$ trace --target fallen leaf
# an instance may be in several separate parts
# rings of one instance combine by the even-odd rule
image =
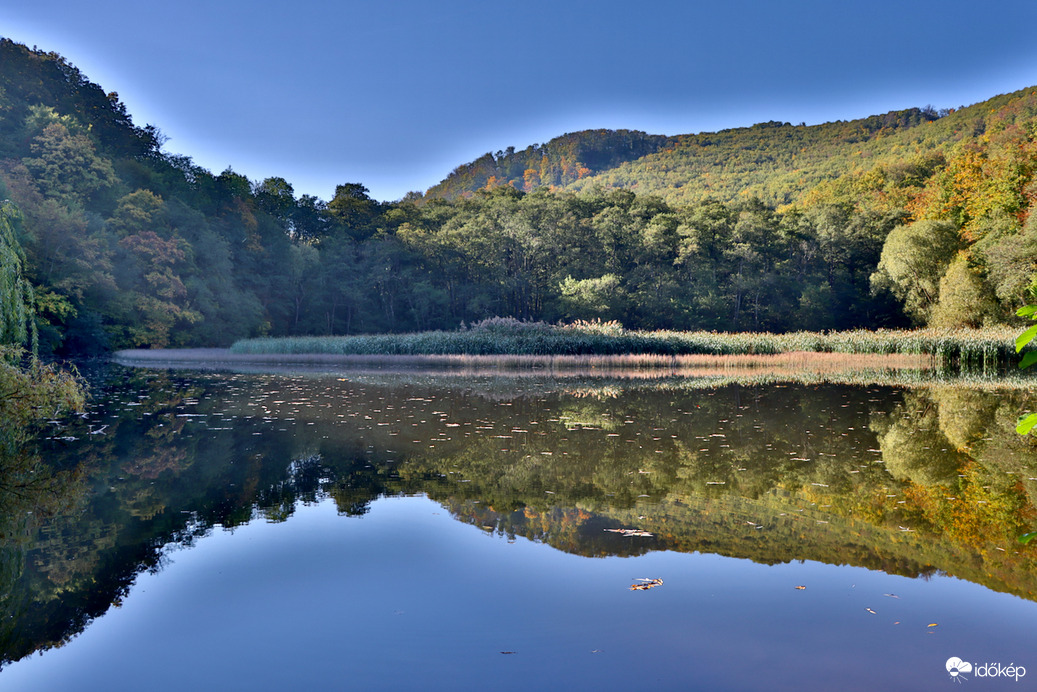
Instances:
[[[609,532],[618,533],[624,536],[631,537],[651,537],[654,535],[649,532],[639,529],[629,529],[607,528],[603,531]]]
[[[938,623],[931,623],[926,626],[929,627],[929,628],[938,626]]]
[[[647,590],[662,585],[664,580],[660,579],[653,579],[644,578],[636,580],[641,583],[630,585],[629,590]]]
[[[869,613],[876,614],[877,614],[875,611],[870,608],[866,608],[866,609]]]
[[[802,590],[806,589],[806,586],[804,585],[798,585],[794,587],[797,590]]]

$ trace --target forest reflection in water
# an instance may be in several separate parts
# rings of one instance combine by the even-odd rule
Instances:
[[[338,515],[365,516],[378,498],[424,494],[460,521],[504,542],[525,539],[577,556],[637,556],[667,551],[744,558],[763,565],[801,561],[855,566],[907,577],[952,576],[1033,602],[1037,597],[1036,546],[1017,540],[1037,527],[1037,448],[1013,431],[1018,412],[1035,405],[1028,390],[943,383],[906,387],[813,383],[719,384],[682,377],[647,381],[402,375],[194,373],[113,368],[97,378],[95,404],[86,417],[53,423],[38,453],[46,493],[4,492],[1,639],[5,663],[60,645],[125,598],[144,571],[159,579],[173,548],[192,545],[218,528],[287,521],[307,506],[333,506]]]

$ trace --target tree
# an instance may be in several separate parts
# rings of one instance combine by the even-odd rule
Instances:
[[[326,236],[331,223],[326,202],[314,196],[304,194],[297,201],[291,217],[292,230],[296,239],[314,241],[319,241]]]
[[[180,275],[192,246],[168,226],[165,203],[160,197],[147,190],[139,190],[123,197],[106,226],[118,238],[115,276],[120,292],[113,302],[115,317],[120,321],[129,345],[161,348],[170,345],[175,324],[195,322],[202,317],[189,306],[187,290]]]
[[[369,196],[367,187],[357,183],[347,183],[336,187],[335,194],[332,200],[327,204],[327,211],[333,222],[342,232],[356,240],[364,240],[375,233],[375,222],[380,212],[379,204]]]
[[[27,431],[33,424],[64,409],[81,409],[84,404],[85,391],[75,375],[41,363],[36,356],[35,300],[33,288],[23,274],[23,255],[12,220],[18,220],[18,211],[6,200],[0,206],[0,471],[8,470],[27,439]],[[27,341],[31,347],[31,364],[24,368],[18,365]]]
[[[36,336],[34,316],[34,295],[32,287],[23,275],[24,254],[17,238],[11,219],[18,219],[18,211],[8,202],[4,202],[0,207],[0,347],[23,347],[31,338],[34,352]]]
[[[51,117],[41,117],[42,121],[47,123],[33,138],[30,148],[32,155],[23,159],[24,164],[32,174],[38,187],[47,196],[57,198],[86,200],[96,193],[114,185],[117,181],[111,162],[97,154],[95,147],[89,136],[84,133],[77,133],[75,125],[70,131],[71,120],[59,118],[51,112]]]
[[[281,177],[269,177],[255,187],[254,192],[256,203],[259,209],[282,222],[288,231],[291,231],[289,221],[296,206],[293,186]]]
[[[938,303],[934,306],[929,324],[936,327],[948,328],[969,327],[980,327],[985,323],[996,319],[998,307],[997,303],[990,291],[977,271],[970,266],[966,257],[960,254],[950,264],[940,283]]]
[[[886,239],[876,271],[870,277],[874,290],[890,290],[903,304],[905,312],[917,323],[927,323],[939,298],[940,280],[961,247],[957,229],[952,222],[925,220],[895,227]]]
[[[560,284],[559,288],[563,303],[568,309],[567,317],[589,320],[594,319],[612,320],[622,315],[623,292],[619,277],[614,274],[606,274],[600,277],[575,281],[570,275]]]

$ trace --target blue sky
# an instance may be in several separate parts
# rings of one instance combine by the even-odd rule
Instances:
[[[198,0],[159,3],[118,0],[37,0],[0,6],[0,36],[62,54],[107,91],[117,91],[138,125],[154,124],[170,138],[165,147],[217,173],[230,166],[253,179],[284,176],[297,191],[330,199],[337,183],[362,182],[377,199],[391,200],[435,184],[456,167],[487,152],[539,143],[566,132],[592,128],[629,128],[664,134],[710,131],[771,120],[813,123],[850,119],[914,106],[957,107],[1037,84],[1037,2],[1030,0],[859,1],[698,0],[530,0],[523,2],[384,0],[357,2]]]

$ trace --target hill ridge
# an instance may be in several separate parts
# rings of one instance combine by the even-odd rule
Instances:
[[[936,111],[932,106],[908,108],[852,119],[810,125],[771,121],[707,132],[673,135],[653,135],[635,130],[583,129],[516,152],[513,147],[457,167],[447,178],[427,191],[424,197],[451,199],[472,194],[478,189],[507,185],[526,191],[541,187],[579,192],[595,187],[606,189],[624,188],[661,197],[671,205],[684,205],[711,199],[727,202],[752,196],[775,206],[793,203],[817,185],[850,172],[865,172],[910,148],[909,156],[924,158],[935,153],[945,154],[964,136],[975,136],[985,130],[985,115],[1034,90],[1030,87],[964,107]],[[639,135],[647,145],[642,150],[621,151],[612,142],[625,143],[622,136]],[[594,151],[599,157],[589,165],[578,157],[585,151]],[[918,133],[917,128],[937,123],[936,133]]]

